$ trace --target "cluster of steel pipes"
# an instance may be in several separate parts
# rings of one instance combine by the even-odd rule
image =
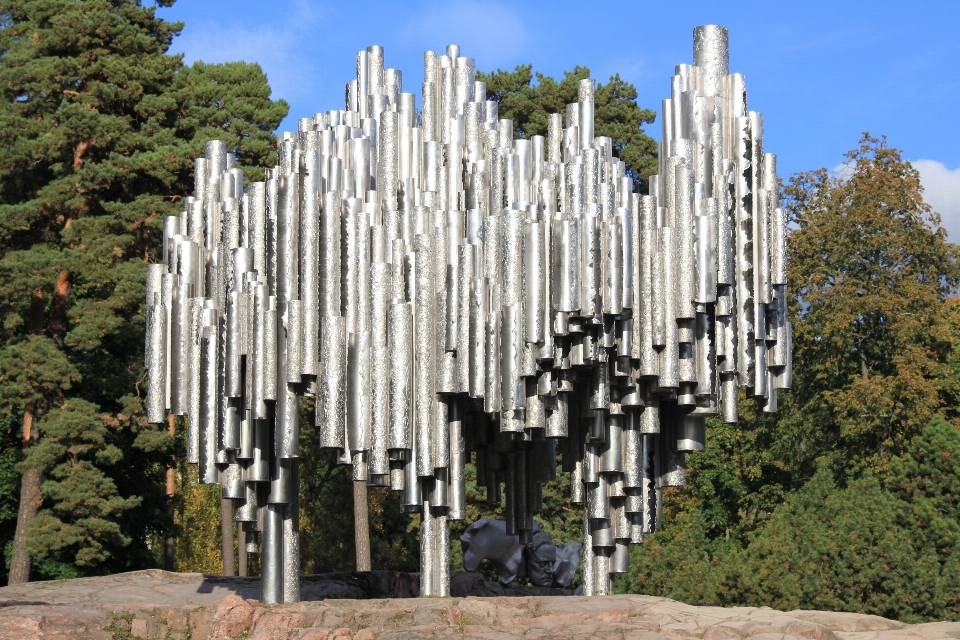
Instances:
[[[263,182],[247,183],[223,142],[211,141],[196,163],[195,190],[181,214],[164,219],[162,263],[149,265],[147,279],[148,420],[161,423],[167,411],[188,417],[188,462],[199,464],[200,482],[221,484],[223,497],[235,500],[247,551],[261,554],[263,601],[290,602],[299,600],[298,467],[300,396],[314,396],[320,446],[336,450],[356,479],[401,492],[403,509],[421,514],[421,595],[449,595],[450,521],[465,518],[465,469],[471,458],[489,503],[504,503],[508,532],[528,541],[542,503],[542,485],[556,476],[557,455],[571,478],[571,499],[584,507],[583,587],[585,595],[612,593],[613,575],[628,570],[628,546],[658,528],[663,487],[685,484],[685,453],[704,449],[707,416],[736,422],[741,388],[767,411],[776,411],[777,390],[791,386],[791,332],[786,317],[785,215],[779,207],[774,155],[763,153],[761,115],[747,110],[743,76],[728,73],[727,30],[709,25],[694,30],[694,65],[678,65],[664,109],[659,174],[649,178],[649,195],[635,194],[632,176],[614,154],[615,140],[595,134],[594,80],[580,81],[578,102],[549,117],[549,135],[514,140],[514,122],[498,118],[498,107],[475,76],[475,63],[450,45],[444,55],[426,52],[420,111],[413,93],[403,93],[400,70],[384,68],[383,48],[373,46],[357,55],[357,77],[346,85],[346,107],[299,120],[299,131],[278,137],[279,161]]]

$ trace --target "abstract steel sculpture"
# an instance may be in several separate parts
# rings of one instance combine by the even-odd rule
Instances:
[[[223,497],[235,500],[247,550],[261,553],[262,599],[267,603],[299,600],[298,483],[299,397],[314,395],[320,446],[336,450],[357,479],[401,492],[404,511],[421,513],[421,595],[449,595],[449,522],[465,518],[465,466],[471,458],[491,504],[505,499],[506,531],[530,543],[544,483],[555,478],[558,451],[571,480],[571,500],[585,505],[582,569],[585,595],[611,593],[613,575],[628,570],[628,547],[660,524],[661,488],[685,484],[685,453],[704,449],[706,416],[736,422],[741,388],[768,412],[777,409],[777,391],[791,385],[791,328],[786,319],[785,214],[779,207],[774,155],[763,153],[762,116],[747,109],[744,77],[728,73],[727,30],[705,25],[694,30],[694,65],[679,65],[663,108],[659,174],[649,178],[649,195],[639,195],[608,137],[594,136],[594,80],[580,81],[578,102],[549,117],[548,135],[519,140],[475,76],[475,62],[451,45],[443,56],[426,52],[420,111],[413,93],[402,93],[400,70],[385,69],[383,48],[375,46],[357,54],[357,77],[346,85],[346,107],[299,120],[299,131],[278,138],[279,162],[262,182],[248,183],[223,142],[210,141],[196,164],[195,190],[181,214],[164,219],[162,263],[147,267],[148,420],[162,423],[166,411],[188,416],[188,462],[199,464],[200,482],[221,484]]]

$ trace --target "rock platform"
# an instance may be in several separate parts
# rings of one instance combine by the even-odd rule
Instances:
[[[103,577],[37,583],[0,588],[0,639],[85,639],[120,640],[132,638],[186,640],[242,638],[246,640],[411,640],[422,638],[540,639],[545,638],[669,640],[690,638],[712,640],[960,640],[960,623],[946,622],[910,625],[870,615],[813,611],[780,612],[767,608],[694,606],[659,597],[626,595],[592,598],[558,595],[570,593],[561,589],[507,588],[485,581],[477,574],[453,574],[451,581],[452,598],[410,598],[416,594],[417,575],[383,571],[305,576],[302,585],[303,603],[264,606],[255,600],[260,591],[257,578],[230,578],[149,570]]]

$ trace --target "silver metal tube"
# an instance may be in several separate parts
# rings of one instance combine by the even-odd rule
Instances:
[[[544,222],[526,222],[524,229],[523,245],[524,257],[524,270],[522,279],[525,287],[525,341],[533,343],[543,342],[545,333],[544,320],[545,266],[543,241],[544,237]]]
[[[390,305],[388,316],[389,373],[390,395],[389,450],[410,449],[412,445],[411,430],[412,423],[413,393],[412,383],[413,373],[413,321],[409,303],[395,302]]]
[[[319,428],[320,446],[326,448],[345,449],[344,435],[346,416],[346,370],[347,344],[345,319],[340,316],[324,317],[321,335],[321,352],[320,359],[323,367],[322,374],[318,379],[319,389],[317,400],[316,424]]]
[[[218,480],[215,464],[217,449],[217,424],[219,401],[217,394],[217,354],[216,309],[205,308],[203,314],[203,326],[201,336],[200,421],[199,444],[199,479],[202,484],[215,484]]]
[[[349,440],[348,445],[352,453],[370,450],[370,331],[364,331],[349,335],[347,366],[347,397],[346,415]]]
[[[370,353],[370,452],[368,458],[369,471],[371,475],[385,475],[389,473],[388,451],[390,424],[390,352],[388,348],[388,310],[387,301],[388,291],[389,265],[384,262],[377,262],[371,265],[371,305],[370,338],[371,342]]]
[[[455,398],[450,401],[448,417],[449,431],[450,462],[449,469],[449,489],[448,496],[449,508],[447,516],[452,520],[463,520],[466,516],[466,499],[465,468],[468,457],[463,436],[463,398]]]
[[[289,502],[283,506],[282,535],[283,569],[282,574],[284,603],[294,603],[300,601],[300,569],[299,516],[299,459],[294,459],[289,462],[291,467],[290,478],[291,489]]]
[[[299,245],[300,241],[299,206],[299,179],[296,173],[279,176],[278,183],[278,194],[279,206],[277,218],[278,239],[277,244],[277,285],[276,294],[280,303],[299,299]]]
[[[524,406],[525,394],[524,383],[520,376],[520,308],[518,304],[502,306],[501,327],[499,343],[500,395],[501,400],[500,407],[503,411],[519,409]]]
[[[436,519],[430,508],[430,502],[426,499],[423,503],[420,530],[420,596],[437,596],[436,573]]]
[[[500,337],[501,333],[500,322],[501,318],[499,311],[492,311],[485,316],[485,353],[486,357],[485,376],[484,411],[491,413],[501,411],[501,398],[500,385],[501,381],[500,370],[501,355],[500,350]]]
[[[201,351],[202,343],[201,339],[202,317],[204,302],[203,298],[190,298],[190,316],[187,337],[190,351],[188,412],[187,453],[187,463],[192,464],[198,464],[200,457],[200,433],[201,417],[200,410],[202,397],[201,390]]]
[[[475,260],[476,250],[475,245],[467,244],[459,244],[457,259],[458,264],[457,271],[458,278],[457,289],[456,313],[458,317],[456,338],[455,342],[457,350],[457,391],[470,394],[471,389],[470,379],[472,351],[474,344],[471,340],[471,289],[475,276]]]
[[[584,150],[588,149],[592,146],[594,137],[594,97],[595,85],[593,79],[584,79],[579,82],[578,91],[579,107],[578,118],[579,140],[579,149]]]
[[[263,507],[264,517],[262,536],[261,592],[260,599],[265,604],[277,604],[283,602],[283,505],[275,504],[268,504]]]
[[[471,281],[470,294],[469,326],[470,336],[469,363],[469,396],[476,398],[484,398],[486,391],[487,374],[486,370],[487,356],[486,324],[487,314],[486,309],[487,287],[483,278],[476,278]]]
[[[435,574],[434,583],[437,597],[450,597],[450,573],[449,568],[450,534],[449,519],[448,515],[439,514],[434,521],[434,531],[436,539],[435,566]]]
[[[305,171],[300,174],[301,181],[300,190],[300,294],[299,298],[302,302],[302,339],[300,373],[313,376],[318,374],[318,368],[320,313],[319,303],[320,281],[320,209],[319,192],[321,187],[320,172],[321,159],[318,151],[312,151],[305,154]]]
[[[296,391],[299,383],[302,364],[300,353],[302,346],[301,323],[302,305],[298,299],[281,304],[280,312],[283,325],[282,330],[278,332],[278,365],[275,448],[279,458],[294,458],[298,456],[299,433],[299,403]]]
[[[166,326],[166,315],[161,304],[156,304],[147,308],[147,333],[148,343],[147,355],[148,367],[147,418],[150,423],[162,423],[165,418],[166,357],[167,351],[165,342]]]
[[[664,349],[660,354],[658,383],[660,387],[675,388],[679,386],[679,347],[677,331],[677,310],[678,287],[677,278],[678,254],[677,239],[671,227],[662,227],[658,231],[661,254],[659,261],[661,267],[663,294],[660,307],[661,315],[659,320],[662,324]],[[656,297],[654,303],[656,307]]]
[[[425,233],[414,237],[415,263],[415,286],[413,348],[414,354],[414,421],[417,444],[417,475],[422,476],[433,476],[431,455],[433,447],[432,436],[434,431],[435,407],[435,374],[437,358],[436,351],[436,288],[434,270],[434,245],[432,235]]]

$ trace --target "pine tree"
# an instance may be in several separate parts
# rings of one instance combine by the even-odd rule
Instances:
[[[181,198],[192,191],[192,166],[206,139],[226,136],[242,161],[258,166],[272,160],[272,131],[286,113],[286,103],[270,101],[265,78],[257,65],[201,65],[184,70],[180,57],[165,54],[183,24],[166,22],[156,16],[157,7],[171,6],[174,0],[159,0],[147,8],[138,0],[0,0],[0,244],[3,248],[0,271],[0,379],[5,419],[20,414],[24,433],[20,504],[9,578],[11,583],[30,579],[26,536],[46,541],[44,575],[62,574],[53,564],[73,565],[84,573],[135,568],[157,562],[146,545],[149,536],[172,530],[164,493],[174,438],[143,420],[141,396],[143,334],[142,303],[146,259],[156,259],[163,217],[182,208]],[[76,492],[84,493],[87,506],[78,513],[65,509]],[[83,535],[75,535],[91,517],[117,526],[93,526]],[[76,419],[89,427],[81,435],[72,432],[65,421]],[[36,374],[22,382],[21,366],[29,366]],[[67,460],[76,470],[72,476],[63,465]],[[130,540],[129,551],[115,552]]]

